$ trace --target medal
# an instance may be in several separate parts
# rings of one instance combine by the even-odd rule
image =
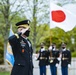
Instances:
[[[22,53],[24,53],[24,49],[22,49]]]
[[[20,43],[22,47],[23,48],[24,48],[26,44],[22,39]]]

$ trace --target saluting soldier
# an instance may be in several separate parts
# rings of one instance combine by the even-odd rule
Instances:
[[[62,43],[61,48],[62,46],[61,57],[61,67],[62,75],[68,75],[68,67],[70,67],[71,63],[71,54],[70,50],[66,49],[66,43]]]
[[[56,44],[54,43],[53,42],[52,46],[49,47],[49,57],[50,55],[49,59],[50,67],[51,75],[57,75],[57,68],[59,64],[59,50],[56,49]]]
[[[39,60],[39,63],[40,75],[46,75],[46,65],[48,65],[48,58],[47,51],[46,51],[44,43],[41,43],[40,47],[41,46],[39,53],[39,56],[37,60]]]
[[[29,39],[28,38],[30,31],[30,27],[29,22],[31,21],[27,20],[22,20],[24,21],[21,21],[17,23],[16,24],[17,28],[18,26],[18,33],[13,35],[14,36],[9,37],[9,42],[12,48],[13,53],[14,57],[15,60],[14,65],[11,72],[11,75],[33,75],[33,68],[32,55],[33,51],[31,43]]]

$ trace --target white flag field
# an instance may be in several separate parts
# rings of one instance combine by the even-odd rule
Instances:
[[[66,32],[72,30],[76,25],[76,15],[72,14],[73,13],[69,11],[60,6],[57,5],[53,3],[50,3],[50,28],[53,28],[58,27],[62,29]]]

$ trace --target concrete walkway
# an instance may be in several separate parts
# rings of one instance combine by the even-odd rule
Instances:
[[[68,75],[76,75],[76,58],[72,58],[71,66],[68,70]],[[39,74],[39,70],[38,61],[34,60],[33,60],[34,66],[34,70],[33,74],[36,75],[41,75]],[[59,64],[57,72],[57,75],[62,75],[61,72],[61,66],[60,65],[62,64]],[[47,75],[51,75],[50,70],[50,66],[47,66]]]

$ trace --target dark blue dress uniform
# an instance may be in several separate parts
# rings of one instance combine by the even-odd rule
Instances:
[[[14,65],[12,69],[11,75],[33,75],[33,66],[32,57],[33,51],[32,46],[30,41],[26,39],[21,36],[21,33],[19,33],[19,34],[11,36],[10,38],[9,36],[9,42],[12,48],[13,53],[14,57],[15,60]],[[30,46],[29,44],[30,42]],[[28,44],[28,42],[29,42],[29,43]]]
[[[68,50],[64,50],[66,51],[62,51],[61,64],[62,75],[68,75],[68,64],[71,64],[71,52]]]
[[[57,75],[57,69],[56,64],[59,64],[59,60],[57,58],[59,57],[59,53],[61,53],[57,50],[52,51],[54,50],[52,50],[50,53],[49,64],[50,62],[50,70],[52,75]]]
[[[67,50],[66,47],[66,43],[62,43],[61,48],[62,46],[61,53],[61,67],[62,75],[68,75],[68,67],[71,63],[71,54],[70,50]]]
[[[46,65],[48,65],[48,58],[47,51],[46,50],[42,51],[40,49],[39,54],[39,58],[38,56],[39,63],[40,75],[46,75]]]

